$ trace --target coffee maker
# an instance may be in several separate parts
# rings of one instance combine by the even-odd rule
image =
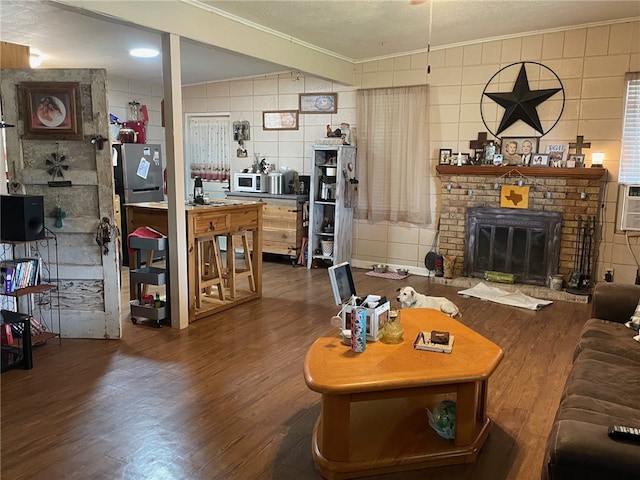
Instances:
[[[336,176],[326,175],[321,176],[320,193],[320,199],[326,201],[335,200],[336,186]]]
[[[194,189],[193,200],[194,204],[199,205],[204,205],[205,201],[204,200],[204,196],[203,183],[201,178],[198,175],[194,180]]]
[[[320,186],[320,200],[330,201],[335,200],[336,188],[336,183],[337,167],[333,166],[325,167],[324,173],[321,177]]]

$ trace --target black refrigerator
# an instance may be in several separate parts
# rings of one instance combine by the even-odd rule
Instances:
[[[164,200],[163,185],[163,170],[161,158],[161,147],[157,144],[149,144],[120,143],[112,145],[112,152],[114,171],[115,194],[119,195],[121,218],[121,223],[118,227],[121,233],[122,243],[122,256],[124,265],[128,265],[129,261],[127,237],[128,233],[127,228],[126,209],[124,205],[130,203],[155,202]]]

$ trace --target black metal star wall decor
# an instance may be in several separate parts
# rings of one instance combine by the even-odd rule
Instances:
[[[562,101],[562,108],[555,123],[545,131],[540,119],[537,109],[538,106],[559,92],[565,93],[560,79],[551,71],[559,83],[559,87],[536,90],[530,89],[527,73],[526,64],[534,64],[550,70],[543,65],[533,62],[521,62],[517,78],[511,91],[495,93],[486,91],[488,87],[496,76],[506,69],[515,67],[519,64],[513,64],[506,67],[497,72],[487,84],[483,93],[483,97],[487,97],[504,108],[505,110],[497,130],[493,133],[496,137],[505,130],[519,121],[523,121],[542,135],[544,135],[556,125],[564,108],[564,94]],[[491,131],[486,122],[483,113],[483,121],[486,127]]]

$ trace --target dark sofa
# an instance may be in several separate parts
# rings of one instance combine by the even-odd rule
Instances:
[[[640,479],[640,444],[611,440],[607,434],[609,425],[623,425],[640,427],[640,344],[633,339],[635,332],[624,325],[631,317],[640,299],[640,286],[609,283],[598,283],[594,291],[591,318],[586,322],[574,354],[574,359],[546,446],[542,478],[546,480],[573,480]]]

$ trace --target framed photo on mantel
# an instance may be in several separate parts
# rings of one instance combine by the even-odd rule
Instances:
[[[439,152],[439,164],[442,165],[450,165],[451,163],[452,149],[440,149]]]
[[[550,166],[555,167],[566,167],[569,145],[567,144],[551,144],[546,146],[546,152],[549,156],[548,162]]]

